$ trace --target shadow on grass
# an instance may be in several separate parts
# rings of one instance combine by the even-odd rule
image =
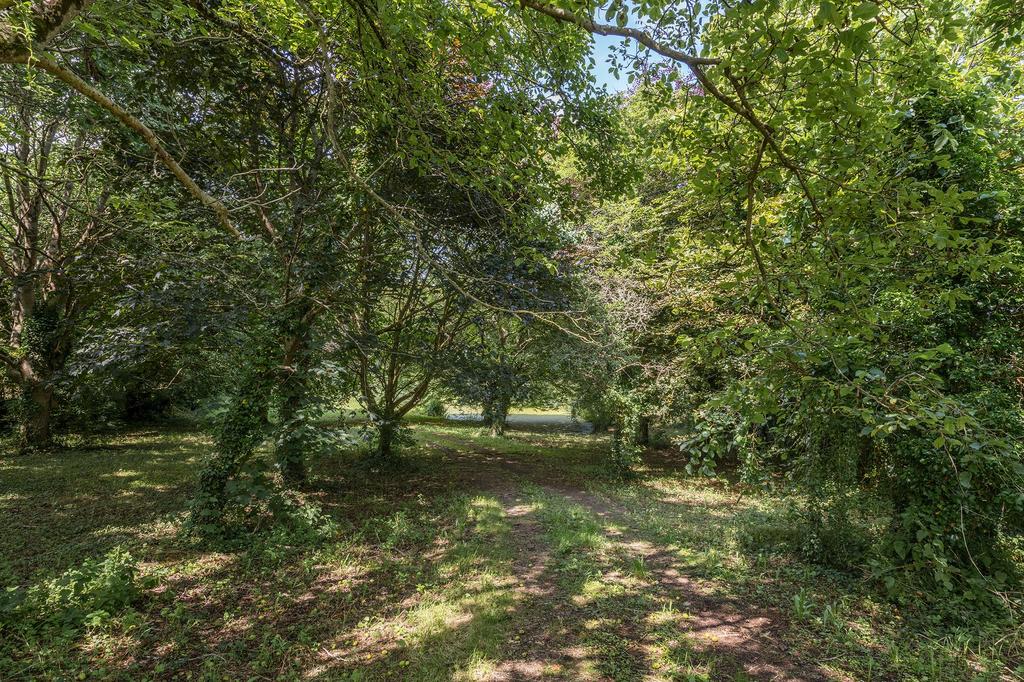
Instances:
[[[50,452],[0,459],[0,477],[5,482],[0,498],[0,523],[5,530],[0,536],[0,553],[15,576],[23,580],[35,573],[58,574],[89,556],[99,556],[120,543],[153,542],[170,539],[173,533],[156,522],[180,511],[194,484],[194,476],[209,444],[203,437],[184,431],[146,431],[121,435],[117,441],[104,446]]]
[[[675,486],[681,476],[666,463],[629,487],[596,483],[590,467],[603,446],[601,437],[541,434],[533,429],[514,429],[508,439],[481,437],[479,426],[418,419],[414,427],[422,444],[408,453],[409,465],[380,476],[345,455],[317,460],[309,495],[340,522],[340,536],[314,546],[275,540],[232,555],[201,551],[174,542],[173,515],[183,510],[207,441],[185,433],[139,432],[107,447],[47,455],[38,460],[0,459],[0,476],[12,483],[0,493],[0,521],[13,530],[0,543],[23,573],[53,574],[122,541],[142,559],[163,558],[159,583],[131,612],[106,620],[72,643],[53,642],[48,653],[24,651],[15,669],[40,677],[74,678],[79,670],[110,678],[294,679],[528,680],[533,679],[823,679],[804,649],[789,652],[790,625],[775,612],[752,605],[746,595],[708,593],[697,580],[763,579],[776,594],[794,583],[771,567],[739,575],[718,552],[745,521],[723,489]],[[864,650],[869,658],[886,654],[868,632],[850,633],[848,643],[828,642],[831,657]],[[515,496],[525,480],[547,486],[545,495]]]

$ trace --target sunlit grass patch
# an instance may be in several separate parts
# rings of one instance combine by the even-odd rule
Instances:
[[[422,680],[481,679],[500,657],[507,640],[516,604],[519,599],[518,585],[510,571],[514,553],[509,545],[508,523],[501,505],[492,496],[457,497],[444,505],[448,542],[443,552],[430,560],[432,566],[425,576],[434,576],[417,584],[415,592],[406,598],[397,609],[384,609],[393,613],[362,621],[356,629],[357,635],[352,644],[339,648],[343,669],[363,669],[371,680],[391,675],[410,675]],[[401,528],[403,538],[418,537],[428,519],[437,524],[436,515],[392,516],[383,520],[393,528]],[[384,544],[383,548],[397,561],[401,555]],[[386,561],[380,568],[381,573],[388,572]]]
[[[579,551],[589,551],[605,549],[609,546],[602,524],[597,521],[592,514],[579,505],[573,503],[560,496],[548,493],[535,486],[529,486],[527,490],[537,507],[537,514],[543,524],[552,544],[556,551],[563,554]]]
[[[387,670],[416,670],[418,679],[450,679],[452,675],[477,676],[500,651],[518,587],[509,574],[508,527],[501,504],[494,497],[453,493],[436,483],[444,470],[403,473],[425,494],[396,495],[385,481],[343,465],[320,473],[350,482],[333,499],[335,513],[344,513],[342,537],[325,545],[307,546],[258,542],[241,554],[212,554],[177,538],[177,520],[187,502],[196,466],[210,445],[204,437],[172,431],[123,436],[64,460],[44,455],[31,461],[0,459],[0,469],[15,489],[0,502],[4,522],[22,535],[23,545],[15,547],[10,533],[3,536],[4,554],[19,563],[4,570],[22,580],[34,571],[43,576],[101,549],[104,541],[132,543],[145,573],[158,581],[133,608],[119,615],[90,617],[74,648],[57,640],[16,653],[16,661],[0,662],[0,678],[16,672],[41,676],[75,677],[80,669],[135,678],[147,671],[161,678],[187,674],[225,678],[303,675],[305,670],[358,670],[366,661],[320,655],[340,643]],[[46,525],[26,524],[36,504]],[[76,534],[73,543],[61,543],[64,522]],[[407,653],[404,666],[391,655],[400,649]]]
[[[209,440],[203,435],[177,429],[136,431],[113,437],[105,442],[75,450],[40,453],[27,457],[0,457],[0,477],[4,482],[5,494],[0,499],[0,518],[5,532],[0,533],[0,556],[7,559],[9,568],[23,582],[35,573],[53,575],[124,542],[144,540],[148,542],[171,541],[174,533],[169,524],[157,530],[167,518],[180,513],[191,489],[197,465],[209,449]]]
[[[476,532],[486,535],[495,536],[508,532],[508,527],[504,511],[500,503],[492,497],[477,496],[470,501],[468,519],[473,524],[473,528]]]
[[[644,648],[645,655],[649,661],[650,672],[643,678],[649,682],[660,682],[666,680],[685,680],[689,682],[702,682],[711,680],[714,666],[713,658],[700,653],[693,648],[688,635],[682,632],[669,621],[653,627]]]
[[[497,662],[480,651],[474,651],[470,658],[461,668],[454,671],[451,676],[452,682],[476,682],[491,679],[497,665]]]
[[[604,600],[623,597],[627,595],[627,587],[620,582],[607,579],[604,574],[595,568],[595,572],[578,585],[576,592],[572,596],[573,603],[578,606],[585,607],[591,604],[597,604]],[[585,621],[583,626],[588,627],[586,623],[601,623],[598,621]]]

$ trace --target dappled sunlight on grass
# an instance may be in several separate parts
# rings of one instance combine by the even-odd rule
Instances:
[[[209,445],[207,439],[190,432],[169,430],[165,432],[146,431],[122,435],[101,446],[18,457],[0,458],[0,474],[7,492],[0,500],[0,513],[5,523],[5,532],[0,535],[0,555],[6,559],[9,569],[22,579],[37,571],[53,575],[77,564],[84,557],[101,554],[118,543],[143,539],[152,542],[173,537],[155,529],[163,516],[179,513],[193,484],[192,475]],[[26,547],[37,548],[33,553],[23,552]]]
[[[501,505],[493,497],[477,496],[460,502],[454,508],[458,513],[451,517],[453,536],[446,550],[432,561],[436,581],[416,584],[416,594],[401,602],[401,608],[384,617],[367,616],[360,621],[352,639],[344,646],[345,638],[325,656],[334,663],[322,663],[310,672],[310,677],[325,676],[328,670],[358,665],[373,679],[414,669],[418,679],[473,679],[492,667],[509,623],[510,615],[520,596],[517,582],[511,574],[512,551],[508,544],[508,525]],[[415,532],[406,518],[401,525],[390,525],[405,536]]]
[[[9,578],[21,586],[37,585],[121,545],[130,551],[140,570],[141,595],[124,611],[91,614],[78,634],[13,643],[17,653],[5,664],[0,648],[0,677],[76,678],[79,673],[127,679],[524,680],[698,680],[771,679],[772,671],[822,668],[822,679],[988,679],[980,671],[1003,651],[973,632],[923,642],[904,629],[894,608],[851,577],[825,572],[781,552],[753,551],[746,543],[752,531],[785,521],[776,499],[687,478],[664,467],[647,469],[637,481],[620,485],[599,475],[604,437],[514,430],[507,439],[492,439],[473,426],[418,419],[413,426],[419,444],[403,451],[403,465],[384,475],[367,467],[351,452],[318,459],[306,498],[317,501],[338,524],[338,534],[314,541],[262,538],[235,552],[213,551],[178,537],[179,523],[208,439],[174,429],[126,434],[104,445],[28,458],[0,458],[0,474],[8,486],[0,496],[1,544]],[[798,590],[802,596],[800,616],[792,604]]]

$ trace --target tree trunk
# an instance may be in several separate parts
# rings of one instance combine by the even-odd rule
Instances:
[[[229,502],[228,483],[239,475],[242,468],[266,437],[268,397],[271,391],[272,380],[257,362],[256,366],[239,388],[227,413],[223,415],[216,439],[216,446],[212,456],[200,471],[198,488],[191,504],[188,523],[190,530],[204,536],[216,536],[224,530],[224,514]]]
[[[395,428],[394,421],[389,418],[380,422],[378,426],[378,444],[376,452],[377,457],[383,460],[391,459],[394,454],[393,450],[394,442]]]
[[[650,444],[650,432],[651,418],[648,416],[641,416],[638,420],[637,425],[636,442],[637,444],[645,447]]]
[[[302,405],[304,386],[286,386],[284,389],[285,395],[280,408],[280,418],[283,431],[280,442],[275,452],[278,466],[284,483],[286,487],[296,489],[302,488],[306,484],[308,476],[306,464],[305,447],[301,433],[302,424],[291,424],[295,419]],[[290,381],[298,381],[293,376]]]
[[[490,424],[490,435],[493,437],[504,437],[508,413],[509,409],[507,405],[499,402],[493,406]]]
[[[503,437],[505,433],[506,419],[501,417],[495,416],[491,419],[490,426],[490,433],[491,437]]]
[[[283,348],[282,370],[278,373],[277,380],[281,399],[279,413],[281,430],[275,453],[277,464],[286,488],[299,489],[306,485],[308,477],[306,462],[306,452],[308,445],[307,433],[299,413],[306,404],[308,388],[306,374],[309,363],[308,340],[310,329],[305,319],[308,312],[308,306],[300,305],[293,311]]]
[[[51,419],[53,404],[53,388],[42,382],[35,382],[24,389],[23,410],[20,435],[22,447],[26,449],[45,448],[52,444]]]

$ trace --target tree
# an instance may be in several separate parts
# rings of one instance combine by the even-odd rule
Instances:
[[[56,387],[80,333],[79,321],[101,292],[105,269],[113,261],[108,245],[125,221],[123,213],[111,205],[125,178],[115,178],[110,140],[88,122],[87,113],[47,85],[28,82],[23,74],[7,73],[2,83],[2,116],[15,126],[0,129],[5,139],[0,144],[0,174],[3,178],[4,200],[0,206],[0,269],[4,276],[2,288],[9,306],[0,311],[0,327],[6,340],[0,349],[6,375],[21,391],[20,428],[22,446],[35,448],[49,446]]]
[[[579,306],[577,266],[566,255],[570,240],[567,234],[555,232],[542,241],[525,241],[530,237],[512,232],[489,243],[476,270],[489,273],[487,277],[478,277],[472,285],[479,297],[469,315],[469,321],[458,342],[456,355],[444,377],[445,390],[461,401],[481,407],[484,421],[494,437],[503,436],[509,412],[513,407],[550,402],[563,395],[565,371],[572,363],[570,356],[578,351],[580,339],[588,339],[587,322]],[[523,252],[531,253],[532,258],[523,258]],[[517,238],[520,242],[518,250],[514,244]]]
[[[242,195],[257,219],[242,226],[245,233],[258,235],[276,254],[280,296],[253,339],[260,344],[282,338],[284,353],[275,379],[274,351],[260,351],[251,381],[242,381],[237,411],[230,411],[220,430],[222,457],[211,463],[199,495],[199,526],[216,525],[216,509],[225,502],[228,483],[251,464],[259,438],[240,427],[265,428],[266,396],[281,395],[282,434],[277,442],[279,468],[289,484],[301,483],[304,446],[288,435],[309,430],[292,427],[303,403],[305,363],[322,350],[311,346],[317,320],[325,315],[342,338],[362,340],[344,347],[361,359],[360,376],[373,374],[371,356],[387,350],[377,339],[387,334],[391,344],[405,351],[437,321],[437,342],[426,345],[440,354],[447,346],[448,324],[459,321],[466,288],[457,282],[474,271],[471,257],[464,262],[456,231],[493,222],[481,209],[500,215],[520,205],[532,206],[550,188],[543,182],[545,162],[536,150],[551,142],[553,110],[512,78],[497,88],[484,79],[505,66],[477,42],[423,41],[422,22],[445,37],[467,30],[461,9],[444,3],[380,8],[378,12],[302,2],[287,21],[275,9],[253,6],[238,14],[200,7],[201,15],[240,38],[243,57],[268,68],[251,76],[213,70],[223,80],[225,96],[211,109],[185,89],[168,109],[179,112],[197,101],[195,138],[216,143],[224,139],[244,140],[243,144],[201,146],[194,152],[211,167],[236,168],[229,184],[213,175],[206,182],[221,183],[221,196],[249,187]],[[393,422],[420,399],[434,373],[432,358],[418,367],[391,352],[379,394],[365,390],[383,418],[382,450],[389,451]],[[518,178],[535,170],[541,173],[527,191],[509,180],[502,167]],[[395,383],[411,372],[421,373],[408,396]],[[416,298],[415,318],[408,318],[399,302]],[[517,64],[533,86],[537,73]],[[380,244],[363,239],[368,232],[380,234]],[[377,329],[375,323],[391,314],[397,317]],[[519,34],[508,31],[500,37],[519,40]]]
[[[380,458],[391,458],[396,434],[402,418],[423,399],[440,368],[446,366],[449,352],[466,320],[467,302],[458,292],[444,285],[435,265],[424,251],[438,247],[432,242],[421,243],[398,236],[387,236],[390,226],[368,226],[363,229],[361,250],[362,264],[359,280],[359,304],[349,324],[353,371],[358,378],[361,398],[378,433],[375,451]]]
[[[459,344],[457,359],[453,362],[445,381],[447,389],[462,402],[481,406],[484,424],[489,427],[492,437],[503,437],[509,412],[515,406],[543,402],[552,392],[551,360],[557,357],[550,346],[557,332],[537,321],[484,310],[472,314],[472,324],[467,327]]]
[[[1011,370],[1021,332],[1010,314],[1021,286],[1013,262],[1019,253],[1020,122],[1015,80],[1006,78],[1020,60],[984,52],[967,10],[929,3],[923,10],[926,31],[896,8],[869,3],[796,5],[740,5],[716,13],[705,27],[700,44],[729,59],[714,66],[741,105],[734,107],[697,74],[689,85],[672,75],[637,94],[630,124],[647,169],[632,202],[606,209],[613,217],[659,235],[649,258],[621,257],[622,231],[607,231],[601,247],[615,266],[607,279],[625,276],[665,294],[664,313],[652,318],[655,334],[671,342],[665,364],[687,395],[678,420],[694,427],[681,446],[693,469],[709,473],[717,461],[733,460],[752,483],[782,473],[810,495],[804,509],[810,548],[819,560],[863,565],[867,558],[848,531],[852,496],[864,491],[887,496],[893,524],[877,547],[876,571],[893,590],[905,581],[969,600],[991,600],[1019,581],[1005,550],[1021,527],[1018,390]],[[1004,142],[1001,152],[989,143],[996,135]]]

